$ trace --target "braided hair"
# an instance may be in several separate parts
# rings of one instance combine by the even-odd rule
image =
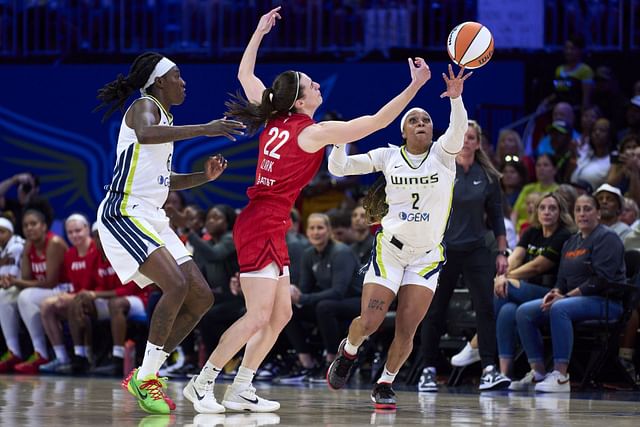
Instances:
[[[362,205],[365,210],[367,220],[370,225],[378,224],[388,212],[388,205],[386,202],[386,179],[382,174],[369,189],[363,200]]]
[[[263,91],[260,104],[256,104],[251,102],[238,91],[230,96],[233,97],[224,104],[227,108],[226,116],[242,122],[247,126],[246,131],[249,136],[255,134],[266,121],[278,114],[289,112],[295,112],[294,104],[296,100],[302,98],[302,91],[300,85],[300,72],[289,70],[278,75],[273,82],[272,87],[267,88]]]
[[[132,64],[130,68],[129,73],[126,77],[121,74],[117,76],[116,80],[108,83],[98,90],[97,98],[102,103],[92,111],[96,112],[104,108],[108,108],[103,117],[103,123],[116,109],[124,110],[124,105],[128,98],[137,90],[142,89],[157,64],[164,56],[154,52],[145,52],[137,57]]]

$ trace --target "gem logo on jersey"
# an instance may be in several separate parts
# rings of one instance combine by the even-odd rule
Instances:
[[[395,175],[390,175],[391,183],[397,185],[407,185],[430,184],[436,184],[439,180],[438,173],[435,173],[429,176],[415,177],[393,176]]]
[[[170,176],[166,176],[160,175],[157,178],[157,180],[158,184],[166,187],[170,187]]]
[[[430,218],[430,214],[427,212],[407,212],[401,211],[398,215],[402,221],[411,222],[428,222]]]

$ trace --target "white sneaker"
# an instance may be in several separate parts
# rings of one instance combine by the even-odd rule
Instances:
[[[535,380],[535,374],[534,370],[530,370],[521,380],[516,381],[512,381],[508,389],[512,391],[525,391],[533,389],[535,385],[541,382],[543,380]]]
[[[565,393],[570,392],[571,389],[569,375],[564,376],[558,371],[554,370],[554,371],[548,374],[547,375],[544,380],[540,382],[535,385],[535,392],[560,393]]]
[[[474,349],[468,341],[465,346],[458,354],[454,355],[451,359],[451,365],[455,367],[462,367],[470,365],[481,360],[478,348]]]
[[[480,380],[479,390],[483,391],[507,388],[510,384],[511,380],[496,370],[495,366],[489,365],[483,369]]]
[[[267,412],[272,412],[278,410],[281,403],[264,399],[256,395],[256,389],[250,384],[231,384],[226,391],[222,403],[225,408],[238,411]]]
[[[208,382],[205,386],[200,386],[196,381],[197,375],[191,378],[191,379],[183,390],[183,396],[193,403],[195,409],[198,413],[213,414],[217,414],[225,412],[225,407],[217,402],[214,393],[214,382]]]

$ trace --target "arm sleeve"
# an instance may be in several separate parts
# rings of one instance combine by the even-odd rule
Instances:
[[[345,149],[345,145],[334,145],[328,159],[328,168],[330,173],[336,176],[355,175],[359,175],[371,173],[382,169],[380,160],[383,149],[376,149],[364,154],[359,154],[347,156]]]
[[[462,148],[464,143],[464,136],[468,127],[468,116],[461,96],[450,100],[451,106],[450,123],[446,131],[438,140],[436,146],[440,147],[444,153],[454,157]]]
[[[350,249],[346,248],[334,252],[332,255],[332,285],[330,288],[314,293],[303,294],[300,299],[300,304],[304,305],[313,304],[322,300],[326,300],[330,299],[335,300],[343,298],[347,293],[349,287],[353,279],[357,266],[356,259]]]
[[[624,280],[624,248],[620,239],[614,232],[608,232],[602,236],[602,238],[596,240],[592,249],[591,257],[591,267],[596,277],[593,279],[600,278],[613,282]],[[579,288],[582,295],[599,295],[605,290],[607,285],[598,280],[589,280],[587,283],[580,285]]]
[[[486,208],[487,216],[491,225],[491,227],[496,238],[499,236],[505,236],[506,232],[504,222],[502,203],[502,196],[500,186],[497,178],[495,178],[489,187],[489,192],[486,201]]]
[[[235,250],[234,243],[230,235],[223,236],[219,242],[213,245],[203,240],[194,233],[190,233],[188,237],[189,243],[194,247],[194,251],[198,251],[202,253],[204,259],[209,262],[221,261],[232,255]]]

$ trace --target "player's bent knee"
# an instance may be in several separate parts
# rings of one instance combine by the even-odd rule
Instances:
[[[365,335],[370,335],[374,333],[378,330],[384,319],[384,317],[365,316],[361,316],[360,321],[361,326]]]

